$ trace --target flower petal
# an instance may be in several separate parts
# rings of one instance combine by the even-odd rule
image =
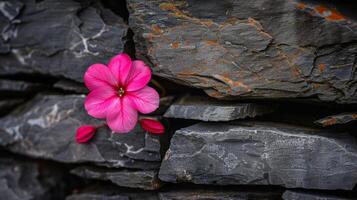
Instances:
[[[111,59],[108,65],[110,70],[118,82],[122,85],[124,85],[125,84],[131,68],[132,63],[131,59],[127,54],[123,53],[120,54],[116,56]]]
[[[165,129],[163,125],[159,121],[151,119],[150,119],[145,118],[140,120],[140,123],[143,129],[151,133],[156,134],[160,134],[164,133]]]
[[[129,91],[135,91],[141,89],[146,86],[149,82],[151,78],[151,71],[149,67],[145,65],[145,64],[143,61],[139,60],[134,60],[132,66],[131,71],[128,77],[127,81],[126,90]]]
[[[94,90],[89,93],[85,100],[84,104],[88,114],[93,117],[98,118],[106,118],[107,112],[108,107],[111,105],[116,98],[120,98],[116,95],[116,91],[112,88],[108,86],[106,86]]]
[[[96,128],[94,126],[90,125],[83,125],[77,129],[76,134],[76,142],[79,143],[85,143],[87,142],[93,137],[96,130]]]
[[[130,100],[126,97],[124,96],[123,98],[119,98],[114,101],[114,102],[108,110],[107,117],[107,123],[110,129],[118,133],[126,133],[132,130],[135,126],[137,122],[138,117],[138,113],[137,112],[131,105]]]
[[[84,76],[84,81],[86,86],[89,90],[93,90],[104,86],[113,86],[117,85],[117,82],[113,75],[109,69],[109,68],[102,64],[92,64],[87,70]]]
[[[128,92],[127,93],[127,97],[131,99],[130,100],[134,108],[144,114],[146,114],[155,111],[159,106],[159,94],[152,88],[148,86],[143,87],[145,88],[136,91]]]

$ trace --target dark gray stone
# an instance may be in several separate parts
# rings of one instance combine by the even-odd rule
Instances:
[[[55,88],[58,88],[66,91],[78,93],[88,93],[89,91],[84,85],[74,81],[66,80],[61,80],[57,82],[54,85]]]
[[[107,63],[110,58],[123,50],[125,41],[123,39],[127,32],[128,28],[121,18],[108,9],[105,9],[101,6],[99,1],[51,0],[38,1],[32,0],[26,0],[21,3],[23,7],[19,10],[19,6],[11,1],[0,4],[0,8],[5,6],[7,10],[16,10],[17,12],[7,17],[8,21],[4,20],[0,25],[1,35],[2,39],[0,51],[0,63],[1,61],[0,74],[2,75],[22,73],[34,73],[47,74],[58,77],[65,77],[73,80],[82,82],[83,75],[87,68],[94,63]],[[7,12],[0,9],[3,14]]]
[[[183,199],[198,200],[254,200],[273,200],[280,199],[281,195],[280,193],[276,192],[259,191],[259,189],[255,189],[255,191],[247,191],[231,190],[197,189],[187,189],[183,190],[177,189],[172,189],[168,192],[159,192],[159,200],[179,200]]]
[[[114,167],[141,168],[148,169],[157,168],[161,160],[159,136],[149,134],[138,126],[132,131],[126,134],[114,134],[106,127],[99,128],[94,138],[88,144],[77,144],[75,141],[75,133],[77,128],[86,124],[98,125],[103,123],[87,115],[83,107],[84,95],[38,95],[30,102],[0,120],[0,144],[11,151],[33,157],[49,159],[61,162],[70,163],[93,162],[99,165]]]
[[[10,111],[12,109],[24,102],[24,100],[22,99],[0,99],[0,115],[3,115]]]
[[[95,194],[75,194],[67,197],[66,200],[129,200],[131,199],[127,196],[119,195]]]
[[[192,119],[206,121],[228,121],[250,117],[253,117],[269,113],[273,111],[273,107],[271,106],[255,104],[256,103],[238,103],[223,101],[219,101],[208,97],[200,96],[184,96],[171,105],[167,111],[164,116],[171,118],[177,118]]]
[[[354,198],[346,198],[333,195],[329,195],[323,194],[316,192],[315,193],[311,192],[292,191],[289,190],[285,192],[284,193],[282,197],[285,200],[351,200]]]
[[[12,158],[6,158],[2,157],[0,160],[0,192],[1,196],[0,199],[9,200],[26,200],[49,199],[53,198],[50,189],[53,189],[59,181],[62,176],[58,173],[53,172],[47,173],[45,177],[43,172],[47,170],[44,164],[41,165],[33,161],[29,161],[19,160]],[[55,188],[58,192],[62,190],[60,187]],[[41,178],[39,177],[44,176]]]
[[[86,166],[82,166],[74,169],[70,172],[76,175],[84,178],[104,180],[109,180],[115,184],[119,186],[134,188],[140,188],[146,190],[153,190],[157,189],[162,185],[158,179],[158,172],[155,170],[123,170],[103,168],[90,167]]]
[[[42,84],[16,80],[8,80],[0,79],[0,94],[7,95],[10,93],[17,93],[25,95],[29,93],[37,92],[38,91],[44,88],[46,88],[46,86]]]
[[[170,147],[166,154],[160,169],[159,178],[164,181],[171,182],[191,182],[197,184],[236,185],[279,185],[290,188],[327,189],[336,190],[334,189],[352,190],[357,181],[357,144],[353,137],[345,133],[330,133],[326,131],[286,125],[277,123],[265,123],[259,122],[233,123],[202,123],[178,130],[172,138]]]
[[[251,1],[241,0],[211,1],[187,0],[180,1],[150,0],[144,1],[138,0],[127,0],[130,12],[130,25],[134,32],[134,38],[136,43],[137,57],[144,59],[151,63],[154,74],[186,85],[202,89],[209,95],[217,98],[252,99],[290,99],[303,98],[310,101],[322,101],[342,103],[357,103],[357,83],[355,79],[356,74],[357,26],[356,15],[346,15],[324,1],[317,2],[294,0],[255,0]]]
[[[320,125],[318,126],[326,127],[336,125],[341,125],[346,124],[350,122],[356,121],[357,119],[357,113],[340,113],[340,114],[328,116],[323,118],[316,121],[315,120],[315,124]]]

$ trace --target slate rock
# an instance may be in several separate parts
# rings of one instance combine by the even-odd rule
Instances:
[[[68,200],[158,200],[157,195],[156,193],[150,191],[146,191],[134,189],[130,189],[117,187],[113,187],[112,185],[100,184],[96,184],[98,185],[93,185],[85,188],[79,193],[74,194],[70,195],[65,199]]]
[[[23,4],[21,9],[13,1],[2,3],[2,5],[6,4],[6,8],[12,10],[17,10],[18,14],[11,14],[7,21],[0,23],[0,30],[3,45],[0,41],[0,63],[1,61],[0,74],[3,75],[25,73],[47,74],[58,77],[63,77],[77,81],[82,82],[84,72],[91,64],[98,63],[107,63],[111,57],[123,51],[125,42],[124,38],[128,30],[128,26],[123,22],[122,18],[114,14],[111,10],[103,8],[98,1],[85,1],[65,0],[61,1],[53,0],[46,0],[40,1],[30,0],[26,0],[21,2]],[[3,9],[0,13],[7,15]]]
[[[356,13],[352,11],[342,13],[332,5],[327,5],[327,1],[320,1],[316,2],[295,0],[290,1],[282,0],[255,0],[251,1],[239,0],[214,1],[184,0],[180,1],[150,0],[145,1],[137,0],[128,0],[128,5],[130,12],[129,24],[133,29],[137,55],[140,59],[146,59],[151,65],[155,75],[172,80],[178,83],[202,89],[209,95],[216,98],[239,99],[290,99],[303,98],[310,101],[321,101],[343,103],[356,103],[357,99],[355,75],[356,68],[355,61],[357,46],[357,28]]]
[[[323,118],[316,121],[315,120],[315,124],[320,125],[318,126],[326,127],[336,125],[341,125],[346,124],[350,122],[356,121],[357,119],[357,113],[340,113],[340,114],[328,116]]]
[[[17,106],[24,102],[24,99],[0,99],[0,116],[5,114],[10,111]]]
[[[249,117],[253,117],[269,113],[273,111],[273,106],[262,105],[253,103],[236,103],[232,102],[220,101],[207,97],[201,96],[184,96],[171,105],[167,111],[164,116],[171,118],[177,118],[192,119],[206,121],[229,121]]]
[[[153,169],[159,166],[161,159],[160,149],[161,145],[159,136],[149,134],[138,125],[134,130],[126,134],[114,134],[107,127],[99,128],[93,139],[88,144],[77,144],[75,141],[75,133],[77,128],[86,124],[99,125],[104,123],[88,116],[83,107],[85,95],[44,95],[42,94],[37,96],[25,105],[14,111],[0,120],[0,145],[13,152],[18,153],[32,157],[48,159],[66,163],[73,163],[92,162],[101,165],[113,167],[119,167]]]
[[[275,123],[252,122],[242,123],[233,122],[231,123],[201,123],[176,131],[171,141],[171,145],[164,158],[159,173],[159,178],[163,181],[176,183],[181,182],[189,182],[197,184],[232,185],[279,185],[288,188],[329,189],[333,190],[337,189],[352,190],[357,181],[357,145],[355,139],[347,133],[330,133],[326,131]]]
[[[78,167],[72,170],[71,169],[71,173],[84,178],[104,180],[109,180],[118,186],[134,188],[140,188],[146,190],[153,190],[157,189],[162,185],[158,179],[158,170],[123,170],[103,168],[94,167],[86,166],[81,166],[83,167]]]
[[[171,189],[171,191],[165,192],[159,192],[159,200],[177,200],[181,199],[200,200],[208,200],[206,199],[213,200],[248,200],[252,199],[257,200],[273,200],[280,199],[281,195],[280,193],[276,192],[259,191],[259,189],[255,189],[255,191],[248,191],[230,190],[208,189]]]
[[[54,172],[48,173],[43,178],[44,172],[46,169],[45,165],[41,165],[36,162],[25,160],[27,161],[6,157],[7,158],[2,157],[0,160],[0,189],[1,199],[12,200],[26,200],[49,199],[54,199],[51,193],[51,189],[53,189],[60,180],[61,177],[60,174]],[[56,191],[61,191],[61,187],[56,187]]]
[[[74,81],[68,80],[60,80],[54,84],[54,88],[57,88],[65,91],[79,93],[86,94],[84,93],[89,93],[89,91],[84,85]]]
[[[10,93],[16,93],[24,95],[35,92],[39,91],[44,88],[46,88],[46,86],[42,84],[23,81],[17,80],[10,80],[0,79],[0,94],[4,95],[8,95]]]
[[[292,191],[288,190],[283,194],[282,198],[285,200],[352,200],[352,198],[338,197],[340,196],[332,195],[321,194],[314,192],[310,192]]]

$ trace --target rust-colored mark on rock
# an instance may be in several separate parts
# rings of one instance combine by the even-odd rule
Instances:
[[[345,17],[340,13],[336,10],[331,10],[331,14],[330,15],[326,17],[326,19],[334,21],[345,20]]]
[[[160,9],[163,10],[172,11],[176,11],[177,9],[176,5],[172,3],[161,3],[159,6]]]
[[[321,64],[318,65],[320,72],[323,72],[325,69],[326,65],[321,63]]]
[[[355,119],[357,119],[357,114],[352,114],[352,118]]]
[[[335,9],[330,9],[324,6],[320,5],[318,6],[316,6],[314,10],[323,17],[328,20],[332,21],[336,21],[345,20],[345,17]]]
[[[154,23],[151,27],[151,28],[153,31],[153,33],[158,34],[164,33],[163,32],[163,31],[160,27],[159,25],[155,24]]]
[[[337,123],[337,119],[335,118],[329,118],[322,121],[323,126],[328,126],[335,125]]]
[[[305,9],[306,8],[306,4],[302,3],[298,3],[297,5],[296,3],[296,7],[299,9]]]
[[[179,46],[179,42],[174,42],[170,44],[171,47],[175,49],[179,48],[180,44]]]
[[[216,40],[206,40],[206,42],[208,45],[212,45],[213,46],[218,45],[218,41]]]

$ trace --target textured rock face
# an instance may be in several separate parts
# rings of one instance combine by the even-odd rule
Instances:
[[[40,165],[35,162],[26,161],[22,161],[10,158],[6,158],[2,157],[0,160],[0,189],[1,199],[12,200],[26,200],[47,199],[51,199],[51,195],[50,191],[51,187],[54,187],[60,177],[59,174],[55,175],[53,173],[46,176],[41,179],[40,176],[45,170],[44,166],[40,167]],[[57,187],[58,192],[61,190]]]
[[[283,0],[272,1],[268,0],[256,0],[250,1],[240,0],[210,1],[186,0],[169,2],[162,0],[150,0],[146,1],[134,0],[128,0],[128,4],[131,11],[130,20],[135,36],[137,55],[142,58],[148,58],[153,65],[153,70],[156,75],[181,83],[203,89],[211,96],[219,98],[267,98],[271,99],[286,98],[308,98],[341,103],[357,103],[356,85],[354,81],[356,65],[355,60],[357,48],[357,23],[352,16],[344,15],[330,6],[309,3],[296,0],[289,1]]]
[[[292,191],[285,191],[282,197],[285,200],[352,200],[351,198],[337,197],[339,196],[330,195],[326,195],[315,193],[304,192]]]
[[[262,192],[254,191],[256,192],[240,191],[226,191],[212,190],[208,190],[198,189],[194,190],[190,189],[192,190],[182,190],[167,192],[163,192],[159,193],[159,199],[162,200],[174,200],[185,199],[189,198],[191,200],[208,200],[206,199],[213,200],[247,200],[251,199],[258,200],[268,200],[279,199],[281,195],[279,193],[269,192]]]
[[[104,169],[92,167],[88,167],[84,166],[85,167],[79,167],[72,170],[71,172],[76,175],[85,178],[105,180],[109,180],[115,184],[119,186],[134,188],[140,188],[146,190],[154,190],[159,188],[161,184],[158,178],[158,173],[156,170],[152,170],[146,171],[148,170],[138,171],[126,170],[108,169]]]
[[[346,124],[350,122],[355,121],[357,120],[357,113],[342,113],[340,114],[328,116],[319,120],[315,121],[315,124],[325,127],[342,124]]]
[[[197,184],[238,185],[281,185],[288,188],[335,189],[351,190],[357,182],[357,144],[352,136],[342,133],[337,134],[321,132],[316,130],[271,123],[252,123],[242,124],[227,123],[217,124],[210,124],[202,123],[182,129],[176,132],[172,140],[171,145],[160,168],[159,178],[164,181],[173,182],[191,182]]]
[[[80,95],[39,95],[21,109],[17,110],[0,120],[0,145],[5,147],[14,152],[34,157],[49,159],[61,162],[71,163],[88,162],[93,162],[99,165],[103,165],[115,167],[141,168],[148,169],[155,168],[159,165],[161,158],[160,149],[161,145],[158,136],[151,135],[147,133],[138,126],[131,132],[127,134],[113,134],[106,128],[100,128],[91,142],[87,144],[81,145],[77,144],[74,139],[75,131],[80,125],[87,124],[97,125],[102,123],[88,116],[85,112],[83,106],[84,96]]]
[[[1,2],[0,7],[0,28],[1,32],[0,43],[0,60],[1,64],[0,71],[1,75],[21,73],[34,73],[49,74],[53,76],[69,78],[80,82],[86,69],[91,64],[100,62],[104,64],[110,57],[124,50],[124,42],[122,38],[125,36],[128,28],[123,22],[121,18],[110,11],[101,7],[97,1],[82,1],[82,3],[72,0],[65,0],[61,1],[51,0],[38,1],[32,0],[19,1],[18,0]]]
[[[274,111],[272,107],[251,103],[239,103],[219,101],[202,96],[186,96],[181,98],[171,105],[167,111],[164,116],[171,118],[177,118],[192,119],[206,121],[229,121],[249,117],[253,117]]]

